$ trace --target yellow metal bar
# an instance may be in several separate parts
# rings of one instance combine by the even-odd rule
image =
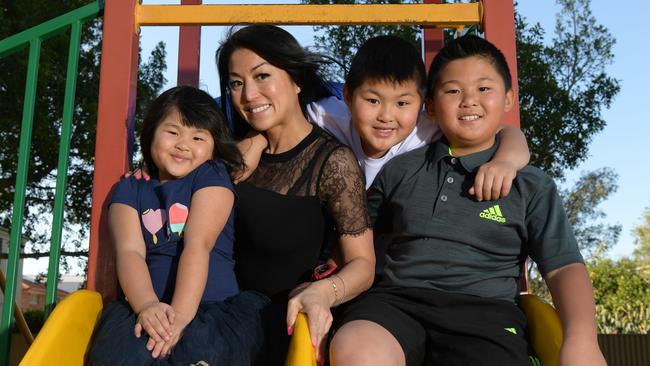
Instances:
[[[482,4],[478,2],[465,4],[379,4],[287,5],[268,4],[258,5],[136,5],[136,27],[143,26],[211,25],[252,24],[317,25],[355,25],[378,24],[388,25],[405,24],[417,24],[430,27],[451,28],[466,25],[480,24],[482,17]]]

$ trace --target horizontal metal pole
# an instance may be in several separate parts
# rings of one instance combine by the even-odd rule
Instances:
[[[378,24],[388,25],[407,24],[416,24],[433,27],[455,27],[480,23],[482,16],[482,4],[478,2],[465,4],[353,4],[309,5],[305,4],[289,5],[265,4],[261,5],[136,5],[136,26],[220,25],[245,24],[252,23],[294,25],[355,25]]]
[[[96,1],[87,5],[74,10],[9,37],[0,41],[0,57],[4,57],[29,45],[30,40],[38,38],[43,40],[56,35],[68,29],[73,22],[80,21],[84,21],[95,17],[99,12],[103,10],[103,1]]]

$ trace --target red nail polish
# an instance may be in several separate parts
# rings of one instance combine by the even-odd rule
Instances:
[[[292,326],[288,326],[287,329],[287,333],[288,335],[292,335],[293,333],[293,328]]]

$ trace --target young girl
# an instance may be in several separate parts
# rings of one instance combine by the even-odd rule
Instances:
[[[143,159],[152,179],[123,178],[115,187],[109,210],[109,227],[116,254],[117,275],[126,299],[108,305],[96,329],[89,360],[94,365],[140,365],[159,364],[188,365],[202,361],[211,365],[250,365],[250,354],[258,350],[261,339],[259,310],[269,303],[265,296],[252,292],[240,293],[234,273],[233,248],[233,207],[236,197],[226,167],[237,168],[242,165],[241,155],[232,141],[224,119],[214,99],[206,93],[192,87],[182,86],[167,90],[152,103],[145,117],[141,138]]]

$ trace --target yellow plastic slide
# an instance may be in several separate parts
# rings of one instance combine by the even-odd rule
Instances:
[[[285,366],[316,366],[316,354],[315,349],[312,345],[308,326],[307,317],[304,313],[299,313],[294,326],[294,332],[290,344],[285,364]]]
[[[20,366],[62,365],[71,366],[82,366],[90,341],[94,327],[102,311],[102,298],[98,292],[86,290],[79,290],[65,298],[54,310],[41,330],[21,362]],[[297,318],[285,366],[316,366],[316,359],[315,350],[311,343],[306,314],[300,313]]]
[[[62,365],[79,366],[83,365],[85,356],[93,330],[102,309],[102,298],[98,292],[86,290],[78,290],[67,297],[57,305],[30,347],[19,366]]]
[[[95,324],[102,310],[102,300],[99,293],[86,290],[79,290],[62,301],[54,310],[20,364],[20,366],[43,365],[47,364],[58,365],[83,366],[84,359]],[[560,347],[563,339],[562,329],[560,320],[553,307],[534,295],[521,295],[520,304],[528,319],[532,345],[544,366],[557,366]],[[316,366],[315,350],[311,343],[306,314],[300,313],[296,321],[286,361],[284,366]]]
[[[520,296],[520,306],[526,315],[528,322],[531,343],[543,366],[558,366],[560,348],[563,341],[563,332],[561,322],[557,313],[553,307],[534,295],[527,294]]]

